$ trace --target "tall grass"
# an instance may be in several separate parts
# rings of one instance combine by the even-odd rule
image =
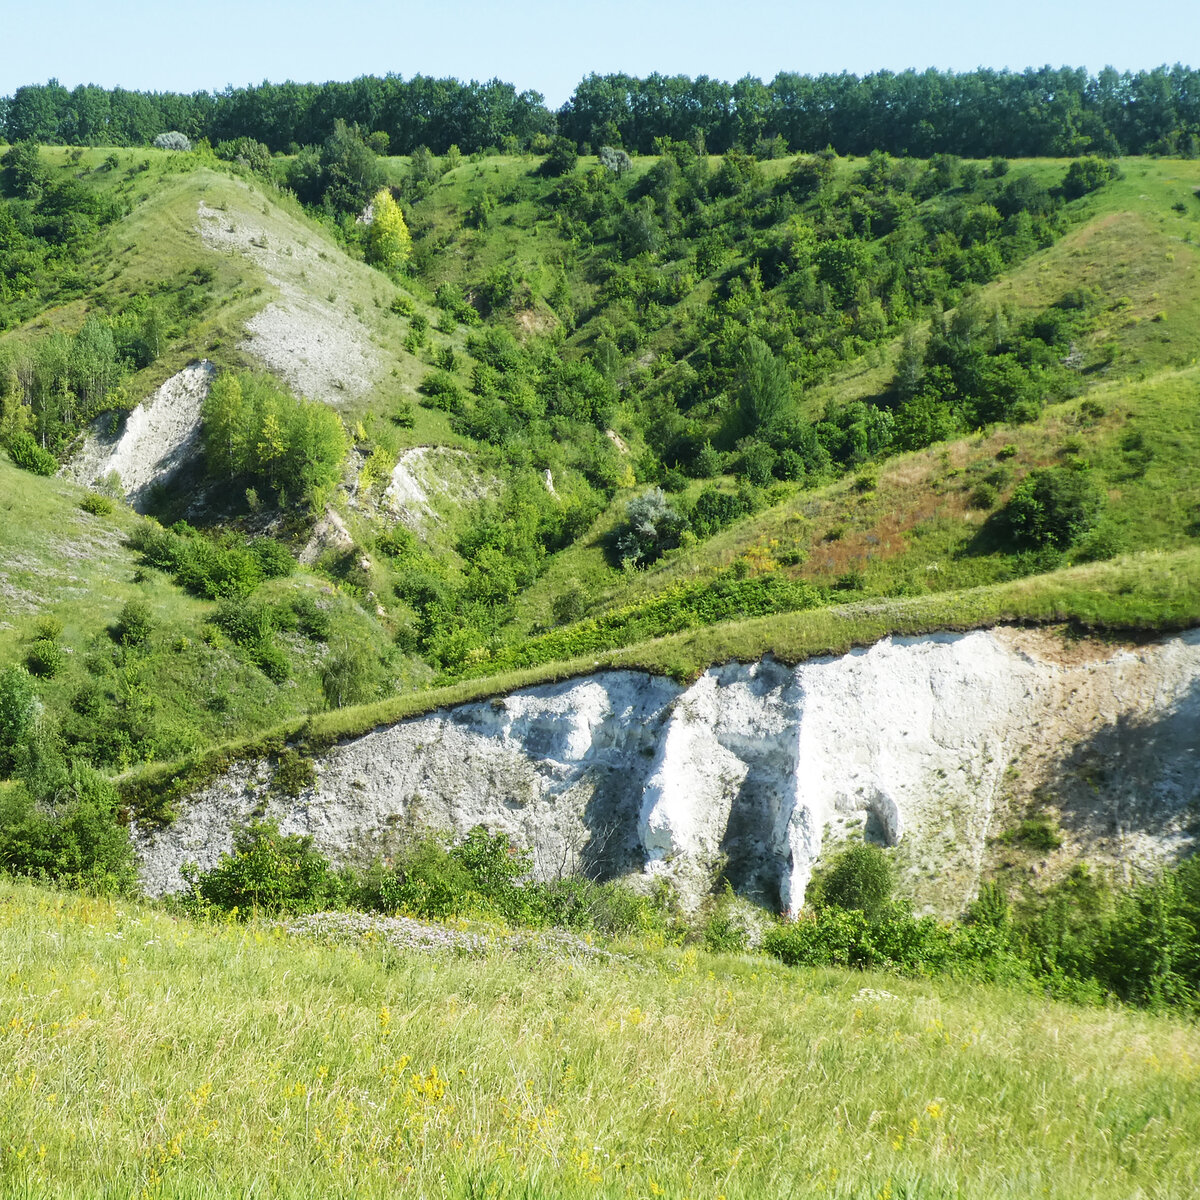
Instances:
[[[1193,1026],[1143,1013],[1071,1008],[1000,990],[827,971],[807,972],[740,958],[636,949],[628,960],[583,962],[507,951],[479,957],[405,955],[381,947],[325,947],[263,924],[198,926],[146,906],[0,884],[0,1195],[48,1197],[386,1196],[1029,1197],[1192,1196],[1200,1182],[1200,1157],[1191,1132],[1200,1125],[1200,1035]]]

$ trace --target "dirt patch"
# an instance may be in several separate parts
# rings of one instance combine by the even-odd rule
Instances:
[[[299,555],[300,565],[311,566],[327,551],[344,552],[353,548],[354,541],[339,514],[330,507],[317,522],[307,543]]]
[[[1076,636],[1066,625],[1033,628],[999,627],[992,632],[997,639],[1032,662],[1053,664],[1064,667],[1073,667],[1108,661],[1120,647],[1112,642],[1100,639]]]
[[[281,294],[247,322],[245,349],[288,383],[298,394],[334,405],[370,392],[383,371],[381,357],[371,342],[370,332],[357,315],[340,307],[337,298],[347,279],[333,260],[309,243],[299,226],[280,235],[277,220],[270,230],[245,209],[213,209],[201,201],[197,209],[199,234],[207,246],[252,260]]]

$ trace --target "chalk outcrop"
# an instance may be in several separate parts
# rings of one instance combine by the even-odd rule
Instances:
[[[790,667],[772,660],[714,667],[689,686],[637,672],[608,671],[407,720],[334,747],[315,761],[315,784],[297,798],[274,791],[269,762],[241,763],[187,802],[174,825],[141,836],[142,878],[152,894],[177,889],[184,861],[210,866],[231,843],[231,830],[259,812],[278,816],[284,831],[310,833],[320,848],[338,858],[384,855],[416,827],[464,832],[481,823],[530,848],[541,875],[577,870],[612,876],[672,878],[687,904],[699,903],[718,871],[744,894],[795,912],[823,847],[858,835],[895,846],[908,889],[918,902],[938,911],[955,912],[974,893],[997,834],[1018,821],[1032,803],[1062,828],[1061,859],[1082,855],[1135,868],[1172,858],[1193,843],[1200,799],[1200,633],[1191,633],[1138,647],[1072,643],[1051,632],[995,630],[882,641],[868,649]]]
[[[136,510],[145,511],[156,485],[165,485],[190,463],[200,446],[201,410],[215,371],[211,363],[203,360],[185,367],[131,411],[115,431],[107,431],[108,416],[95,421],[79,451],[63,469],[63,475],[85,485],[108,482],[115,473],[124,496]]]

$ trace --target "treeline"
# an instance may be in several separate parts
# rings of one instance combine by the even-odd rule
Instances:
[[[734,83],[704,77],[589,75],[557,114],[546,107],[541,95],[495,79],[485,83],[392,75],[318,84],[268,83],[214,93],[150,93],[81,85],[70,91],[55,81],[22,87],[0,103],[0,137],[81,145],[143,145],[169,129],[214,143],[248,137],[280,153],[325,141],[338,119],[386,136],[392,154],[406,154],[423,145],[440,154],[455,144],[462,150],[540,148],[556,132],[579,147],[620,146],[631,152],[652,153],[658,138],[685,140],[714,154],[737,147],[758,153],[785,153],[831,146],[841,154],[865,154],[874,148],[923,158],[940,152],[969,157],[1071,156],[1081,154],[1200,154],[1200,71],[1178,65],[1135,72],[1044,67],[1020,72],[997,70],[805,75],[782,71],[769,84],[749,75]]]

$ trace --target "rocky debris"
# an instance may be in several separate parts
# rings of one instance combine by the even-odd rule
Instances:
[[[333,508],[328,508],[315,525],[307,543],[298,556],[299,563],[304,566],[312,566],[325,553],[329,551],[344,553],[354,547],[354,540],[339,514]]]
[[[354,270],[353,264],[339,264],[311,246],[300,224],[290,227],[282,214],[276,214],[271,231],[249,209],[251,197],[247,190],[246,207],[217,209],[200,202],[197,212],[199,233],[206,246],[253,260],[281,296],[267,304],[247,322],[245,348],[302,396],[335,405],[370,392],[385,368],[364,321],[336,301],[339,290],[346,286],[345,270]]]
[[[202,406],[215,371],[211,363],[205,360],[189,365],[166,381],[152,396],[130,412],[115,435],[106,432],[107,416],[93,423],[81,449],[62,470],[62,475],[86,486],[105,482],[116,476],[125,497],[136,510],[145,511],[155,486],[166,484],[193,459],[199,448]]]
[[[496,482],[477,470],[473,456],[466,451],[440,446],[417,446],[404,451],[396,465],[382,499],[383,511],[417,533],[424,534],[438,520],[438,509],[458,508],[484,497],[494,488]]]
[[[595,877],[669,878],[688,907],[700,906],[719,874],[740,894],[792,913],[799,909],[814,866],[826,847],[855,836],[895,846],[907,893],[933,912],[958,913],[975,892],[999,833],[1018,823],[1032,803],[1046,805],[1063,833],[1058,868],[1082,857],[1132,868],[1160,865],[1194,846],[1200,805],[1200,631],[1136,647],[1096,645],[1064,654],[1061,634],[999,630],[884,640],[867,649],[789,667],[772,660],[711,668],[689,687],[639,672],[610,671],[431,713],[350,740],[315,759],[315,784],[295,799],[274,792],[266,763],[241,762],[186,803],[174,825],[139,835],[143,885],[153,895],[177,889],[183,861],[212,866],[231,843],[231,830],[264,810],[335,858],[385,854],[419,827],[464,835],[479,823],[529,849],[540,878],[581,870]]]
[[[483,955],[498,951],[530,951],[552,958],[575,960],[600,958],[610,960],[626,957],[600,948],[584,938],[560,929],[537,931],[492,930],[485,932],[407,917],[351,912],[330,911],[306,915],[285,923],[283,927],[291,934],[310,936],[333,942],[362,941],[386,945],[405,952],[422,953],[450,952],[471,955]]]

